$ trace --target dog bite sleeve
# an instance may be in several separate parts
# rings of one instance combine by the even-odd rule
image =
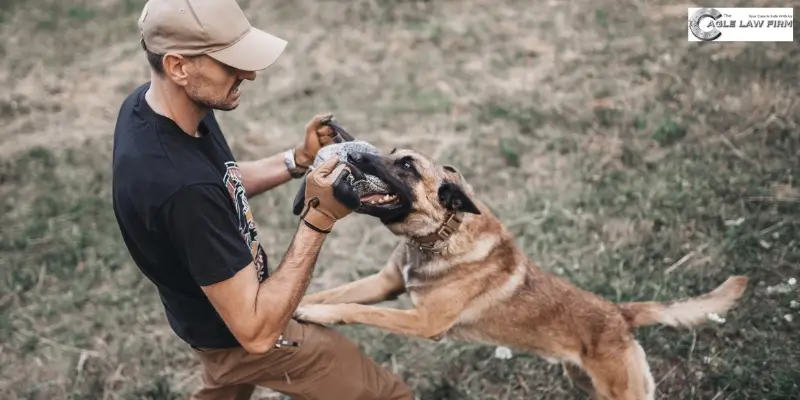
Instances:
[[[380,154],[380,151],[376,147],[365,141],[350,141],[348,142],[338,143],[325,146],[318,153],[312,165],[309,169],[309,172],[332,157],[337,157],[342,162],[347,162],[347,155],[355,153]],[[352,165],[348,164],[349,168],[353,172],[346,177],[348,185],[354,190],[356,200],[364,193],[376,192],[375,188],[383,188],[387,185],[377,177],[370,175],[364,174]],[[294,215],[300,215],[303,211],[306,201],[305,197],[306,187],[304,179],[293,201],[292,211]],[[339,195],[343,197],[338,200],[343,202],[348,201],[355,205],[352,192],[348,190],[343,190]]]

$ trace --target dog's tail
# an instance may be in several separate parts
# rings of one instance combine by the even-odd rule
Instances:
[[[622,312],[624,317],[632,328],[656,324],[662,324],[674,327],[688,328],[703,323],[711,313],[722,316],[727,312],[743,294],[747,286],[748,280],[747,276],[732,276],[711,292],[699,296],[666,302],[629,302],[617,304]]]

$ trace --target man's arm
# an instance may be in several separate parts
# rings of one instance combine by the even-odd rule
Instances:
[[[247,351],[253,353],[264,353],[272,347],[291,317],[306,290],[311,279],[320,249],[326,235],[300,224],[288,249],[275,272],[261,284],[257,283],[255,266],[251,263],[231,278],[202,288],[211,302],[234,335]]]
[[[332,229],[334,223],[350,213],[359,203],[358,197],[347,182],[344,164],[336,167],[337,159],[333,158],[306,176],[306,198],[309,199],[292,242],[274,274],[262,283],[258,282],[251,249],[242,236],[238,219],[231,211],[231,204],[224,189],[215,185],[201,184],[189,186],[176,193],[163,208],[160,219],[177,256],[181,259],[233,334],[247,351],[257,353],[268,351],[281,333],[305,292],[326,233]],[[337,198],[332,194],[337,186]]]
[[[240,231],[240,222],[232,211],[230,200],[223,188],[214,185],[201,184],[185,187],[171,197],[162,210],[162,224],[174,249],[175,255],[182,261],[240,344],[249,352],[266,352],[278,337],[303,295],[311,278],[314,266],[325,235],[302,224],[296,232],[289,248],[272,276],[259,283],[251,249]]]
[[[246,191],[249,197],[253,197],[291,180],[291,173],[288,169],[284,160],[285,152],[280,153],[259,160],[240,162],[239,166]],[[294,148],[294,162],[299,172],[304,172],[313,162],[320,148],[335,142],[335,133],[332,128],[324,123],[332,118],[332,114],[317,114],[305,125],[305,135],[303,141]]]
[[[282,152],[275,155],[258,160],[240,162],[239,167],[242,177],[243,184],[249,197],[253,197],[289,181],[291,179],[291,175],[284,162],[284,153]]]
[[[345,165],[337,165],[337,158],[332,158],[306,176],[306,194],[308,200],[301,216],[302,221],[275,274],[259,285],[255,277],[255,269],[252,263],[228,279],[202,288],[211,302],[234,335],[248,352],[262,353],[270,350],[296,309],[309,284],[318,255],[326,234],[332,229],[335,222],[349,214],[361,203],[346,178]],[[334,187],[338,188],[337,193],[345,198],[334,197]]]

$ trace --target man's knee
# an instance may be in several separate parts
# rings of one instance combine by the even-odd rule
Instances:
[[[347,391],[347,399],[358,400],[414,400],[413,390],[397,375],[382,367],[361,351],[357,344],[331,328],[315,325],[310,328],[318,341],[315,346],[315,350],[323,352],[317,356],[329,363],[327,376],[319,380],[320,385],[329,387],[319,389],[329,394],[338,390]]]
[[[413,390],[400,377],[386,370],[375,364],[363,366],[365,370],[355,371],[347,376],[334,380],[336,388],[321,389],[328,397],[332,392],[337,392],[351,400],[415,400]]]

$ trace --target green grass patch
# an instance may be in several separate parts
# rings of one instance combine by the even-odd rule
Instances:
[[[665,385],[659,389],[666,398],[711,398],[721,390],[731,399],[767,398],[771,399],[790,398],[798,389],[800,378],[800,342],[794,332],[799,311],[788,307],[797,297],[797,288],[780,297],[766,290],[800,274],[800,203],[793,201],[759,200],[778,184],[791,182],[800,172],[799,166],[787,164],[798,147],[798,136],[794,134],[767,146],[757,134],[735,143],[738,155],[725,146],[706,145],[694,142],[672,152],[653,169],[609,168],[584,196],[580,206],[598,213],[605,218],[620,218],[649,223],[651,230],[644,232],[633,244],[596,259],[602,274],[587,276],[579,272],[570,277],[582,286],[615,301],[637,300],[663,300],[700,294],[714,288],[732,274],[745,274],[752,280],[745,296],[722,325],[709,324],[693,331],[651,327],[638,331],[658,376],[673,370],[679,381],[687,381],[694,394],[690,397],[685,386]],[[682,137],[686,129],[667,118],[655,129],[662,145],[670,144]],[[759,160],[755,167],[742,159]],[[687,263],[677,262],[689,254]]]

